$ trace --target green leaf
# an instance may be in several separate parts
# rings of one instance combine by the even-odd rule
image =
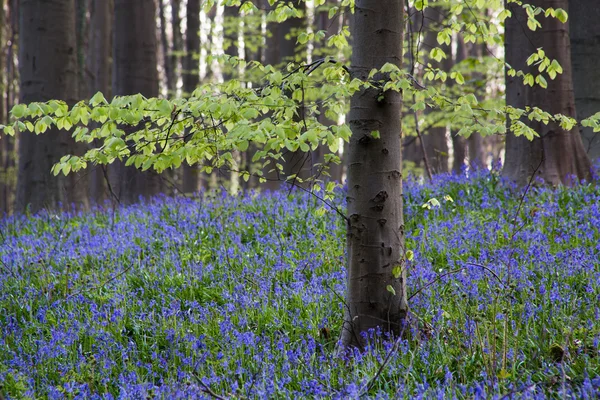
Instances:
[[[16,118],[21,118],[25,116],[28,110],[27,106],[23,104],[18,104],[13,107],[11,111],[12,116]]]
[[[568,15],[566,11],[560,8],[556,8],[554,13],[556,18],[561,22],[564,23],[566,23],[568,19]]]
[[[396,264],[392,270],[392,276],[396,279],[400,278],[400,277],[402,274],[402,266],[398,264],[397,265]]]
[[[108,103],[104,96],[101,92],[97,92],[90,100],[89,103],[92,107],[96,107],[98,105],[107,105]]]
[[[395,296],[396,294],[396,292],[392,285],[387,285],[386,290],[391,293],[391,294]]]

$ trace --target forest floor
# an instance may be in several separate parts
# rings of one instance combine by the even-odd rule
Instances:
[[[9,398],[360,398],[598,398],[600,394],[600,187],[583,183],[571,189],[548,189],[534,184],[526,193],[502,181],[495,172],[481,172],[466,176],[437,176],[432,183],[406,182],[404,189],[407,249],[415,253],[409,267],[410,324],[399,341],[372,331],[370,348],[348,360],[337,358],[335,350],[343,319],[345,224],[333,210],[322,214],[318,200],[308,194],[287,196],[287,192],[233,197],[225,195],[201,199],[161,198],[129,207],[98,209],[92,212],[10,217],[0,221],[0,393]]]

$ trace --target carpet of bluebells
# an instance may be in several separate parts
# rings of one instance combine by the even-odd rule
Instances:
[[[215,195],[198,198],[160,198],[128,207],[100,208],[93,211],[9,217],[0,221],[0,394],[7,398],[104,398],[108,399],[195,398],[360,398],[388,399],[407,398],[478,399],[599,398],[600,388],[600,188],[583,183],[571,189],[548,189],[534,183],[524,199],[522,190],[503,182],[497,173],[484,171],[463,175],[444,175],[427,184],[408,180],[404,189],[407,247],[415,253],[409,268],[410,319],[401,338],[390,338],[378,332],[369,332],[370,347],[345,359],[335,351],[343,317],[345,224],[333,210],[322,213],[318,199],[307,194]]]

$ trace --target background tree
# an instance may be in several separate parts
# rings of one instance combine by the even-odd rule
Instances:
[[[113,10],[113,0],[91,0],[89,10],[89,35],[86,60],[86,70],[89,75],[88,92],[85,97],[90,98],[99,91],[103,93],[109,98],[111,97],[111,83],[112,79],[111,70],[112,40],[111,41]],[[106,166],[97,166],[90,171],[90,200],[95,203],[100,203],[107,198],[106,178],[105,174],[106,170]]]
[[[154,97],[158,95],[157,51],[156,32],[155,5],[154,0],[115,0],[114,4],[115,24],[114,28],[113,61],[113,78],[112,91],[115,96],[139,93],[147,97]],[[115,195],[124,203],[133,203],[141,196],[150,196],[160,193],[163,187],[161,180],[155,172],[151,171],[142,172],[132,167],[127,167],[122,163],[117,163],[115,167],[111,179],[111,184]]]
[[[571,69],[569,34],[569,22],[562,23],[558,18],[546,17],[541,12],[536,16],[541,26],[534,31],[525,30],[529,20],[524,9],[513,2],[508,5],[513,15],[505,21],[505,42],[506,62],[515,70],[535,76],[549,76],[546,90],[539,83],[532,86],[523,84],[523,76],[506,74],[506,104],[515,108],[536,107],[553,115],[560,114],[574,118],[576,117]],[[517,121],[514,114],[509,124],[510,131],[506,140],[506,157],[503,171],[503,175],[522,185],[526,184],[534,172],[550,184],[569,184],[571,175],[581,179],[590,179],[591,165],[584,148],[576,125],[567,127],[551,120],[546,125],[542,121],[546,116],[532,109],[531,120],[524,116]],[[527,61],[532,54],[538,54],[538,48],[543,48],[544,54],[549,60],[556,60],[562,68],[562,74],[557,74],[554,80],[550,74],[557,71],[552,63],[544,73],[539,73],[539,62],[528,66]],[[568,10],[568,0],[558,0],[550,1],[535,0],[530,2],[533,7],[551,6]],[[533,138],[531,130],[535,131],[539,137]]]
[[[597,113],[600,109],[600,62],[600,25],[596,22],[600,21],[600,7],[597,1],[590,0],[570,0],[569,5],[571,57],[573,72],[573,81],[577,114],[578,119],[585,119]],[[589,127],[582,127],[580,129],[584,147],[591,160],[597,160],[600,156],[600,134]]]
[[[190,96],[193,91],[198,87],[199,83],[200,27],[200,0],[187,0],[186,7],[186,24],[185,47],[185,55],[183,61],[182,75],[184,96]],[[197,167],[184,164],[182,167],[182,190],[186,193],[193,193],[199,190],[200,186],[199,178],[200,176]]]
[[[78,75],[75,29],[75,0],[59,0],[52,2],[42,2],[31,0],[22,0],[20,4],[19,65],[21,102],[27,103],[60,99],[72,104],[78,100]],[[67,153],[79,152],[82,145],[77,143],[68,135],[61,134],[57,128],[50,128],[46,134],[38,138],[32,132],[21,132],[19,140],[19,165],[16,204],[17,210],[22,211],[29,207],[32,212],[46,207],[55,208],[61,203],[65,205],[80,204],[86,201],[86,180],[77,174],[66,177],[53,177],[50,173],[51,166]]]

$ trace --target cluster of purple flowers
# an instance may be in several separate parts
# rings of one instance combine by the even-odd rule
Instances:
[[[404,189],[407,248],[415,252],[409,271],[410,318],[404,338],[391,338],[379,332],[369,332],[370,348],[345,360],[336,355],[336,344],[343,318],[345,225],[336,212],[319,213],[320,202],[309,194],[255,193],[234,197],[225,194],[195,198],[158,198],[123,208],[99,208],[93,211],[8,217],[0,222],[0,392],[9,398],[211,398],[216,395],[233,398],[533,398],[598,398],[600,387],[600,190],[591,184],[551,190],[535,185],[523,198],[523,191],[502,181],[494,172],[476,171],[470,174],[437,176],[431,183],[406,182]],[[439,206],[423,207],[432,197],[438,199]]]

